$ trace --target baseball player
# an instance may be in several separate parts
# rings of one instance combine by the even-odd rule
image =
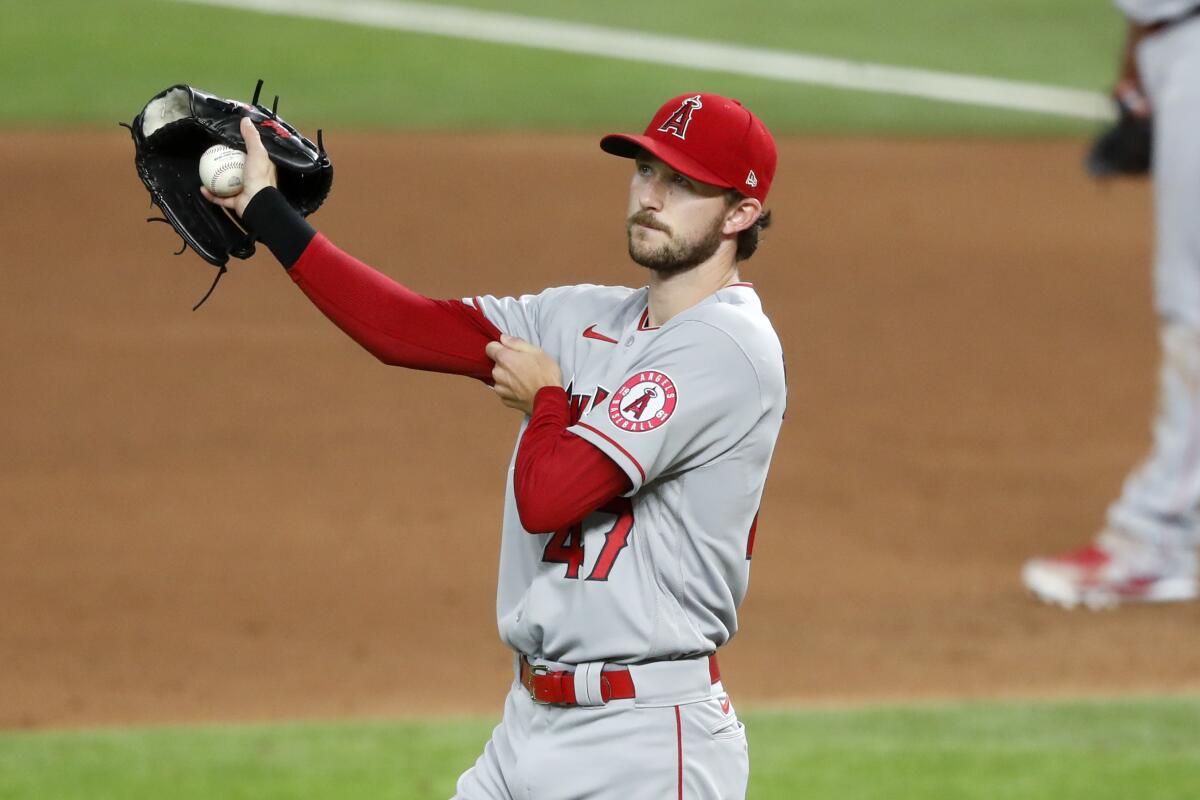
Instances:
[[[1153,115],[1153,171],[1156,238],[1154,284],[1162,350],[1159,384],[1159,410],[1154,425],[1153,446],[1147,458],[1127,479],[1121,495],[1109,509],[1106,525],[1092,545],[1057,557],[1032,559],[1023,567],[1024,584],[1042,599],[1069,607],[1081,604],[1100,608],[1133,601],[1182,601],[1197,598],[1197,546],[1200,542],[1200,143],[1200,4],[1195,0],[1116,0],[1130,21],[1118,92],[1143,92]]]
[[[492,386],[503,403],[526,414],[508,474],[497,595],[499,635],[514,653],[514,679],[502,720],[477,762],[458,781],[459,798],[742,798],[748,777],[747,739],[722,684],[715,654],[737,631],[737,610],[747,588],[759,503],[785,405],[784,365],[779,341],[751,284],[740,281],[738,264],[753,254],[770,217],[763,207],[777,166],[774,139],[758,118],[735,100],[696,92],[667,101],[640,135],[609,134],[600,141],[603,151],[632,160],[626,220],[630,258],[648,270],[649,285],[638,289],[589,285],[553,288],[531,296],[429,300],[348,256],[293,212],[273,185],[275,176],[252,125],[242,124],[249,151],[241,195],[208,199],[235,211],[288,269],[294,282],[331,320],[385,363],[474,377]]]

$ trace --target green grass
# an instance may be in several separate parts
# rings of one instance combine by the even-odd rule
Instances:
[[[899,800],[937,798],[1004,800],[1195,800],[1200,794],[1200,698],[1030,704],[973,703],[942,706],[759,712],[744,714],[751,741],[752,776],[749,797],[758,800],[816,798]],[[308,724],[0,734],[0,799],[106,800],[120,798],[229,799],[344,798],[351,800],[450,797],[457,774],[473,762],[490,732],[490,721],[458,719],[426,722]]]
[[[0,126],[93,126],[129,119],[153,94],[172,83],[187,82],[221,94],[247,99],[260,75],[267,80],[266,99],[281,93],[283,116],[303,127],[457,129],[537,128],[587,130],[638,122],[666,96],[699,87],[737,96],[757,111],[779,132],[1021,135],[1090,133],[1096,124],[1072,119],[956,105],[510,47],[153,0],[45,0],[34,4],[0,0],[0,74],[6,76],[0,98]],[[808,0],[802,3],[701,0],[648,3],[632,0],[550,2],[543,0],[462,0],[469,5],[783,49],[1097,89],[1104,87],[1113,73],[1121,23],[1115,10],[1089,0]],[[233,33],[211,34],[217,18]]]
[[[1112,79],[1124,23],[1115,7],[1093,0],[808,0],[789,2],[778,0],[695,0],[647,3],[642,0],[465,0],[451,0],[456,5],[625,28],[631,27],[656,33],[716,40],[764,48],[798,51],[887,64],[911,66],[1086,88],[1102,88]]]

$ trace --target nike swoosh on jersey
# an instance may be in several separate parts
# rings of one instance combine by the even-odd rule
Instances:
[[[603,334],[599,333],[594,330],[596,326],[594,324],[589,326],[583,331],[582,335],[584,338],[588,338],[614,344],[618,344],[618,341]]]

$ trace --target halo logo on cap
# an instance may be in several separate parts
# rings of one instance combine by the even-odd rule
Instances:
[[[660,132],[671,133],[680,139],[686,140],[687,129],[695,112],[704,107],[699,94],[684,100],[676,111],[669,115],[657,129]]]

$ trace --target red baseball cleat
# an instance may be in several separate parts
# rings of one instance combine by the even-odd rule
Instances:
[[[1031,559],[1023,566],[1022,579],[1026,587],[1042,601],[1070,609],[1080,605],[1093,609],[1111,608],[1123,603],[1138,602],[1176,602],[1196,599],[1199,595],[1195,552],[1191,550],[1169,550],[1134,539],[1126,534],[1110,529],[1101,533],[1093,544],[1061,555]]]

